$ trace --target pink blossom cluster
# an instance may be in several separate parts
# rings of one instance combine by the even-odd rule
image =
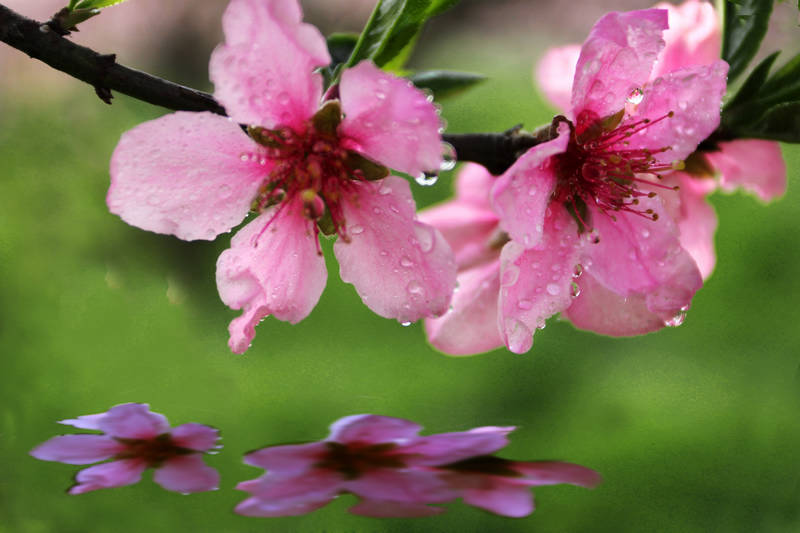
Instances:
[[[443,513],[446,508],[429,505],[461,498],[467,503],[504,516],[519,517],[532,513],[534,505],[529,487],[565,483],[592,488],[600,482],[600,475],[586,467],[562,462],[524,462],[502,459],[491,455],[508,444],[507,436],[514,427],[482,427],[463,432],[419,436],[420,426],[408,420],[376,415],[354,415],[340,419],[331,426],[331,434],[323,441],[304,444],[268,447],[246,454],[245,463],[268,470],[262,477],[241,483],[237,487],[252,494],[235,508],[241,515],[267,517],[302,515],[322,507],[342,493],[353,493],[362,499],[350,512],[373,517],[417,517]],[[218,471],[203,464],[202,454],[218,449],[218,430],[192,422],[171,429],[164,415],[150,412],[147,404],[132,403],[113,406],[108,412],[60,422],[83,429],[100,431],[104,434],[77,434],[54,437],[29,452],[38,459],[73,464],[87,464],[113,459],[80,471],[69,494],[80,494],[99,489],[125,486],[138,482],[145,468],[155,468],[154,480],[167,490],[187,493],[214,490],[220,485]]]
[[[704,198],[717,187],[744,186],[768,201],[785,189],[785,166],[777,143],[752,140],[721,142],[715,150],[701,153],[694,150],[719,124],[721,99],[725,92],[727,65],[719,59],[720,26],[710,4],[691,0],[679,7],[662,4],[659,9],[609,14],[598,20],[584,45],[550,50],[540,64],[536,75],[546,95],[567,113],[552,122],[556,138],[529,150],[497,180],[479,165],[466,165],[458,178],[454,200],[421,213],[421,219],[440,229],[456,253],[459,289],[446,316],[425,320],[430,343],[446,353],[465,356],[505,345],[517,354],[531,349],[534,331],[543,328],[547,318],[559,312],[577,327],[612,336],[637,335],[682,323],[693,296],[713,270],[715,214]],[[695,171],[699,160],[708,171],[700,175]],[[715,181],[711,167],[720,175]]]

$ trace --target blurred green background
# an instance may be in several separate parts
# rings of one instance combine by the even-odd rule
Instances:
[[[349,531],[366,532],[459,531],[615,532],[800,531],[800,385],[798,243],[800,149],[784,145],[791,181],[787,196],[768,207],[743,194],[713,196],[719,217],[717,270],[697,296],[683,326],[634,339],[613,339],[575,330],[567,323],[551,320],[526,356],[501,351],[472,358],[448,358],[427,346],[420,324],[406,328],[373,315],[338,277],[338,265],[329,260],[329,284],[313,315],[296,327],[267,318],[258,328],[254,346],[242,357],[228,352],[226,324],[235,314],[219,302],[214,283],[214,260],[230,241],[227,234],[212,243],[189,243],[132,228],[107,212],[108,160],[121,132],[164,111],[118,95],[111,109],[100,103],[89,88],[68,80],[58,91],[0,91],[0,533]],[[454,502],[443,516],[411,520],[379,520],[349,515],[345,509],[356,500],[349,495],[308,516],[280,519],[244,518],[231,511],[245,495],[232,487],[263,472],[241,464],[242,453],[268,444],[321,439],[334,419],[354,413],[375,413],[413,419],[432,432],[459,431],[482,425],[517,425],[504,457],[519,459],[559,459],[586,465],[601,472],[606,482],[593,491],[565,485],[537,489],[537,511],[526,519],[504,519]],[[39,442],[69,430],[54,421],[101,411],[121,402],[147,402],[175,425],[193,420],[221,428],[225,449],[207,462],[222,471],[221,491],[187,496],[167,492],[149,481],[124,488],[68,497],[64,492],[78,467],[34,460],[26,453]],[[485,72],[492,80],[443,106],[451,132],[503,130],[521,121],[531,128],[553,117],[531,86],[532,63],[549,42],[546,31],[510,32],[501,25],[487,29],[491,38],[475,40],[476,8],[468,7],[436,22],[423,41],[415,64]],[[420,206],[448,197],[451,181],[446,175],[434,188],[413,187]]]

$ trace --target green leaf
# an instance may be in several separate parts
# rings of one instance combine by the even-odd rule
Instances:
[[[732,131],[737,138],[756,138],[781,141],[792,143],[800,143],[800,100],[778,104],[769,109],[758,120],[739,126]]]
[[[70,1],[70,9],[98,9],[107,7],[124,2],[125,0],[79,0],[76,2]]]
[[[424,23],[431,17],[441,13],[456,4],[460,0],[379,0],[358,41],[346,65],[352,66],[365,59],[371,59],[378,67],[387,67],[392,70],[400,70],[410,55],[417,37]]]
[[[331,67],[335,67],[347,61],[351,55],[359,39],[359,35],[354,33],[332,33],[327,39],[327,47],[332,59]]]
[[[800,53],[788,62],[772,76],[764,85],[761,91],[762,95],[771,101],[784,101],[800,99]]]
[[[725,0],[724,4],[722,58],[729,63],[730,67],[728,77],[729,83],[743,73],[756,53],[763,38],[766,33],[774,0]]]
[[[726,106],[726,108],[733,108],[756,97],[760,92],[766,81],[771,67],[780,52],[775,52],[762,60],[759,64],[751,73],[741,87],[736,95]]]
[[[485,76],[478,74],[438,70],[431,71],[423,71],[415,73],[409,78],[415,86],[421,89],[427,89],[431,91],[436,99],[439,100],[455,95],[485,80]]]

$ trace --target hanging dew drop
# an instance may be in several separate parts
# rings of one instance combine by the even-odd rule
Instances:
[[[418,185],[425,186],[431,186],[435,184],[438,180],[438,174],[431,172],[424,172],[415,178],[415,180]]]
[[[457,161],[457,157],[455,149],[452,145],[446,142],[442,142],[442,162],[440,166],[440,170],[441,172],[453,170],[455,166]]]
[[[406,327],[410,326],[411,324],[411,322],[409,321],[403,321],[405,322],[401,322],[401,326]]]
[[[642,102],[644,97],[644,93],[641,88],[636,88],[627,96],[626,101],[631,104],[636,105]]]
[[[570,295],[571,293],[572,298],[577,298],[580,294],[581,290],[579,286],[574,280],[571,284],[571,290]]]
[[[685,320],[688,310],[688,306],[684,306],[680,308],[678,313],[670,319],[664,322],[665,326],[672,327],[677,327],[683,324]]]

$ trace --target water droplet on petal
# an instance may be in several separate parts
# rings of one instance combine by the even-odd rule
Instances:
[[[380,100],[385,100],[387,95],[386,94],[385,92],[380,91],[376,91],[375,94],[376,98],[377,98]]]
[[[442,162],[440,166],[440,171],[448,171],[452,170],[455,166],[457,161],[455,148],[450,144],[446,142],[442,142]]]
[[[360,234],[364,232],[364,228],[362,226],[358,225],[354,225],[349,229],[349,233],[355,235],[356,235]]]
[[[419,281],[415,280],[411,280],[406,287],[407,292],[411,295],[415,297],[419,297],[424,296],[425,292],[424,288]]]
[[[684,323],[688,310],[688,305],[680,308],[680,310],[673,317],[669,319],[664,322],[665,326],[672,327],[676,327],[681,325]]]
[[[414,228],[416,238],[413,238],[412,244],[419,247],[420,251],[427,253],[431,252],[434,247],[435,239],[434,228],[424,224],[417,224]]]
[[[380,195],[387,195],[391,193],[393,189],[389,186],[384,184],[379,188],[379,191],[378,191]]]
[[[425,186],[431,186],[435,184],[438,180],[438,174],[429,172],[424,172],[419,175],[415,177],[415,180],[418,185]]]
[[[528,195],[531,196],[535,196],[537,193],[537,188],[535,185],[531,185],[528,190]]]
[[[560,292],[560,288],[557,284],[553,283],[549,283],[546,287],[547,292],[552,296],[557,296]]]
[[[627,102],[631,104],[637,105],[642,102],[644,97],[644,93],[641,88],[636,88],[630,92],[626,99]]]
[[[573,273],[573,277],[575,278],[579,278],[583,273],[584,269],[582,265],[577,263],[574,267]]]
[[[414,262],[408,257],[404,256],[400,259],[400,263],[402,267],[409,268],[413,266],[414,266]]]
[[[515,319],[508,319],[505,324],[505,328],[506,341],[510,350],[516,353],[523,353],[529,350],[532,344],[532,332],[527,326],[520,321]]]
[[[517,302],[517,305],[519,309],[524,310],[528,310],[532,309],[533,305],[532,301],[526,299],[522,299]]]
[[[401,322],[401,326],[406,327],[410,326],[411,324],[411,322],[409,321],[403,321],[405,322]]]
[[[574,281],[572,282],[571,283],[571,294],[572,298],[577,298],[580,294],[581,290],[578,284]]]
[[[520,271],[518,267],[514,264],[510,264],[506,266],[503,272],[501,282],[501,286],[506,287],[514,285],[517,281],[519,277]]]

